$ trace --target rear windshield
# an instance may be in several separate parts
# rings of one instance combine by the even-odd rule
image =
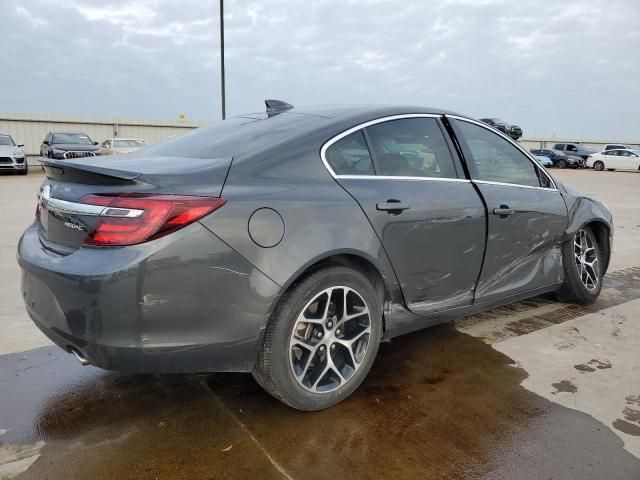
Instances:
[[[320,117],[304,114],[282,113],[273,117],[260,119],[256,118],[238,117],[218,122],[212,126],[199,128],[191,132],[150,147],[145,150],[145,155],[170,156],[188,158],[199,158],[203,159],[233,156],[241,152],[257,146],[265,148],[301,133],[311,128],[318,123]]]

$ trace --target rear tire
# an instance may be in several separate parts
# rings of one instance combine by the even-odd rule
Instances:
[[[601,161],[596,161],[593,166],[594,170],[599,171],[605,170],[604,169],[604,163]]]
[[[603,259],[594,233],[588,226],[584,226],[575,233],[572,239],[563,244],[562,251],[565,277],[565,281],[559,293],[560,299],[564,301],[583,304],[593,303],[599,296],[602,286],[602,271]]]
[[[266,331],[264,343],[253,372],[255,379],[270,394],[293,408],[306,411],[321,410],[337,404],[352,394],[365,378],[374,361],[382,334],[382,302],[371,283],[364,274],[351,268],[335,265],[314,270],[293,285],[283,296],[271,317]]]

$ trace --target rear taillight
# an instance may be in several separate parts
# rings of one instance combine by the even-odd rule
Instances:
[[[88,195],[80,198],[81,203],[106,207],[102,212],[84,240],[84,244],[96,246],[120,246],[138,244],[161,237],[188,225],[226,204],[223,198],[169,195],[124,194],[123,195]]]

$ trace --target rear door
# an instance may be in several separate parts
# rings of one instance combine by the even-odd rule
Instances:
[[[472,179],[484,198],[488,212],[488,234],[486,255],[476,293],[476,302],[489,301],[546,286],[562,280],[561,243],[567,224],[567,209],[564,201],[552,180],[540,166],[512,141],[485,127],[481,123],[451,116],[451,121],[465,157]]]
[[[322,149],[323,158],[337,180],[358,202],[370,221],[382,243],[398,277],[407,306],[416,313],[426,313],[472,303],[474,290],[481,267],[486,235],[485,212],[482,200],[468,179],[464,178],[460,164],[443,132],[439,119],[432,115],[403,115],[378,120],[350,130],[330,141]]]

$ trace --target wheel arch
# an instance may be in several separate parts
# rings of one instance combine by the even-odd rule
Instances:
[[[596,237],[598,248],[603,259],[604,267],[602,274],[605,274],[609,265],[611,254],[611,227],[601,219],[594,219],[584,224],[584,226],[590,227]]]
[[[358,270],[372,280],[372,284],[384,306],[384,302],[402,301],[402,297],[394,271],[388,271],[380,262],[364,252],[350,249],[338,249],[312,259],[295,272],[283,286],[283,292],[289,290],[292,286],[311,272],[316,269],[331,265],[343,265]]]
[[[612,249],[612,225],[602,218],[593,217],[593,218],[586,219],[576,224],[568,229],[568,239],[572,238],[579,230],[585,227],[589,227],[593,232],[595,236],[604,266],[602,274],[605,274],[609,266]]]
[[[381,302],[383,337],[387,327],[384,312],[384,306],[388,303],[395,303],[404,304],[402,294],[394,272],[389,270],[390,266],[386,268],[380,262],[361,251],[349,249],[341,249],[326,253],[310,260],[294,273],[282,287],[280,295],[275,299],[263,324],[258,341],[259,350],[264,342],[264,335],[275,309],[282,300],[283,295],[293,287],[298,282],[317,269],[333,265],[344,265],[359,271],[372,280],[372,284]]]

